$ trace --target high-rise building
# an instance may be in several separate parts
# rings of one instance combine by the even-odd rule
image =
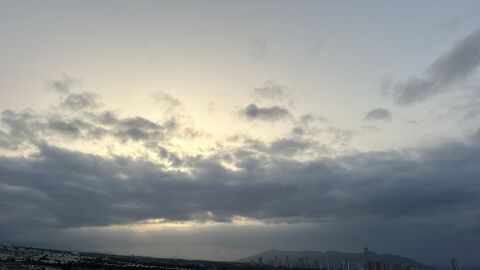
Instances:
[[[376,266],[374,261],[367,261],[366,266],[366,270],[376,270]]]
[[[305,268],[305,259],[303,257],[299,257],[301,258],[298,258],[298,267],[303,268]]]
[[[368,260],[368,247],[364,247],[363,260],[364,270],[370,270],[372,269],[369,269]]]
[[[454,270],[461,270],[460,266],[458,262],[458,259],[456,257],[452,257],[450,260],[451,269]]]
[[[258,257],[258,264],[261,265],[263,264],[262,260],[263,258],[262,257]]]

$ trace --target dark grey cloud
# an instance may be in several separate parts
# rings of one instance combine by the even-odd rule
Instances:
[[[47,120],[46,124],[38,125],[42,127],[37,130],[37,131],[44,134],[59,135],[62,137],[73,138],[95,139],[99,139],[109,134],[109,130],[101,126],[98,126],[80,119],[76,118],[71,118],[67,119],[61,118],[52,118]]]
[[[51,129],[64,134],[68,136],[78,136],[80,133],[80,128],[76,125],[73,123],[69,123],[64,121],[58,120],[53,120],[49,122],[49,126]]]
[[[428,240],[442,241],[444,253],[455,251],[448,243],[458,243],[466,253],[479,242],[464,238],[479,240],[478,222],[480,199],[480,132],[462,141],[453,141],[426,148],[404,151],[387,151],[356,153],[332,158],[328,157],[303,160],[296,160],[291,157],[313,151],[324,151],[323,146],[334,142],[318,143],[309,137],[322,132],[333,135],[333,140],[341,142],[351,137],[349,131],[334,128],[326,118],[307,114],[294,121],[296,130],[290,137],[280,138],[271,142],[253,141],[240,143],[239,147],[211,156],[181,156],[172,151],[165,142],[171,131],[179,128],[174,117],[161,123],[140,117],[123,117],[111,111],[100,112],[88,106],[73,114],[4,111],[0,115],[0,147],[12,149],[28,144],[39,151],[21,156],[0,155],[0,232],[2,239],[30,244],[34,241],[48,245],[61,237],[64,246],[67,238],[88,248],[87,238],[98,244],[94,237],[105,234],[88,231],[115,224],[141,223],[148,219],[164,219],[177,222],[190,221],[204,222],[211,221],[230,223],[235,217],[241,216],[273,224],[266,232],[250,226],[234,232],[227,230],[205,233],[215,245],[224,246],[226,241],[243,248],[252,246],[263,248],[262,241],[289,248],[304,248],[319,239],[333,245],[340,239],[351,244],[353,238],[358,243],[372,242],[385,246],[408,246],[417,243],[425,250]],[[53,145],[51,138],[62,137],[64,143],[72,138],[91,139],[107,137],[125,142],[140,142],[168,163],[160,164],[144,159],[118,156],[103,157],[70,150]],[[261,107],[251,104],[240,112],[245,118],[275,121],[292,117],[290,112],[281,106]],[[111,237],[102,239],[111,246],[123,243],[113,231]],[[187,128],[175,135],[186,133],[197,136],[195,129]],[[138,239],[138,235],[124,234],[127,240]],[[166,237],[148,233],[154,240]],[[236,170],[225,168],[224,163],[230,163]],[[187,169],[188,173],[176,169],[177,165]],[[294,226],[287,230],[280,229],[286,224]],[[191,244],[190,239],[184,239],[186,248]],[[305,233],[304,223],[310,224]]]
[[[6,110],[1,113],[0,123],[0,127],[2,130],[3,143],[1,146],[6,149],[16,149],[26,142],[38,141],[38,134],[35,132],[39,127],[38,119],[35,113],[31,111],[26,111],[18,113],[11,110]]]
[[[325,219],[397,218],[406,220],[433,217],[449,214],[460,218],[477,209],[480,199],[480,183],[478,179],[480,164],[480,141],[475,137],[467,143],[453,142],[434,148],[421,150],[411,156],[401,152],[377,152],[356,154],[335,159],[327,158],[306,162],[301,162],[275,157],[275,150],[266,159],[247,155],[235,161],[238,171],[231,171],[222,166],[219,161],[210,159],[198,159],[192,163],[192,172],[188,174],[176,171],[169,171],[160,165],[145,161],[119,157],[111,159],[70,151],[47,145],[38,145],[40,152],[26,158],[0,157],[0,174],[2,219],[0,226],[9,226],[35,220],[38,226],[64,228],[129,223],[151,218],[163,218],[174,221],[195,220],[211,220],[227,222],[236,215],[272,222],[286,221],[293,222],[311,221],[320,222]],[[290,152],[291,142],[272,143],[272,149]]]
[[[178,155],[164,147],[154,142],[147,142],[146,147],[151,150],[153,150],[157,153],[158,157],[162,159],[162,160],[166,160],[168,161],[170,165],[177,167],[184,165],[186,165],[187,161],[183,159],[181,159]]]
[[[316,143],[312,141],[292,138],[282,138],[284,139],[279,139],[272,142],[270,149],[271,154],[280,154],[290,156],[292,156],[300,152],[311,149],[315,148]]]
[[[90,114],[89,117],[94,121],[104,125],[109,125],[107,126],[118,124],[119,120],[120,121],[113,111],[105,111],[100,114]]]
[[[115,135],[123,140],[135,140],[139,141],[150,140],[159,140],[163,138],[165,128],[161,125],[144,118],[140,117],[135,117],[133,118],[127,118],[119,121],[116,127]]]
[[[298,137],[286,137],[284,138],[280,138],[268,143],[259,140],[251,139],[245,139],[243,144],[240,150],[234,152],[234,160],[248,159],[248,161],[256,163],[258,162],[257,157],[261,156],[267,159],[272,157],[285,158],[292,158],[298,155],[302,155],[311,152],[318,154],[324,153],[325,151],[321,144],[311,139]],[[229,161],[233,161],[230,158]]]
[[[56,80],[51,80],[47,81],[47,89],[50,90],[54,91],[60,94],[67,94],[75,87],[79,85],[79,81],[68,75],[64,74],[63,74],[61,78]]]
[[[10,148],[10,143],[8,138],[8,134],[2,130],[0,130],[0,149],[3,148],[5,149]]]
[[[89,109],[93,109],[99,106],[98,102],[99,98],[96,94],[89,92],[71,92],[80,85],[80,82],[76,79],[68,75],[63,74],[61,78],[56,80],[51,80],[47,81],[47,90],[51,90],[60,94],[60,105],[64,108],[76,111]]]
[[[371,109],[364,117],[364,120],[371,121],[376,121],[381,120],[383,121],[392,119],[392,114],[388,109],[382,108]]]
[[[255,104],[252,103],[243,109],[238,113],[248,119],[253,120],[271,121],[273,122],[286,119],[291,117],[290,111],[287,109],[279,106],[265,107],[259,107]]]
[[[413,76],[403,81],[398,82],[393,85],[393,98],[396,104],[401,105],[407,105],[426,100],[431,97],[449,91],[454,91],[460,88],[458,84],[467,79],[476,71],[480,63],[480,30],[477,30],[459,42],[452,48],[430,65],[423,75],[417,76]]]
[[[180,127],[175,115],[169,115],[162,123],[141,117],[122,117],[111,111],[98,112],[102,99],[94,93],[86,92],[72,92],[72,88],[78,84],[76,80],[65,74],[62,79],[48,82],[50,88],[60,93],[59,105],[60,109],[69,109],[52,112],[37,112],[30,110],[20,112],[6,110],[1,113],[0,126],[0,148],[12,150],[17,149],[24,149],[45,141],[61,142],[67,140],[94,140],[107,138],[113,140],[112,142],[125,142],[129,141],[142,143],[146,145],[166,140],[168,136],[177,131]],[[154,101],[166,103],[169,107],[181,105],[180,101],[165,92],[157,92],[152,97]],[[198,136],[199,132],[192,128],[186,127],[174,136],[192,137]]]
[[[105,111],[99,114],[95,113],[89,113],[86,118],[88,118],[91,122],[86,122],[76,121],[77,126],[92,133],[97,133],[111,136],[121,140],[122,141],[142,141],[146,142],[153,141],[159,141],[164,139],[167,133],[177,128],[176,122],[174,118],[167,119],[164,123],[160,123],[141,117],[127,117],[123,118],[118,116],[111,111]]]
[[[75,111],[95,108],[98,107],[97,98],[96,94],[85,92],[81,93],[73,93],[69,94],[61,103],[61,106]]]
[[[66,239],[76,239],[72,229],[100,227],[115,224],[128,224],[142,222],[148,219],[165,219],[169,221],[213,221],[230,223],[237,215],[277,225],[310,223],[323,228],[329,224],[336,229],[326,230],[334,236],[321,236],[330,241],[341,238],[348,242],[357,237],[357,241],[371,241],[388,246],[392,244],[382,240],[399,241],[388,237],[393,229],[406,240],[405,244],[428,240],[425,236],[448,238],[449,244],[466,236],[478,239],[478,206],[480,202],[480,136],[476,134],[462,141],[453,141],[432,147],[402,152],[388,151],[357,153],[339,157],[297,161],[290,157],[313,150],[321,151],[321,145],[302,136],[278,139],[270,143],[251,141],[221,155],[187,157],[177,155],[162,143],[168,126],[140,117],[123,118],[109,111],[98,113],[92,112],[83,118],[40,115],[32,111],[16,112],[7,110],[2,113],[1,143],[9,145],[13,137],[26,140],[39,149],[37,153],[18,157],[0,156],[0,231],[15,243],[36,239],[50,244],[55,238],[47,239],[45,235],[64,234]],[[170,166],[183,166],[191,171],[186,173],[146,160],[115,156],[107,158],[64,149],[48,144],[42,134],[50,133],[67,138],[92,136],[97,132],[123,140],[141,141]],[[306,126],[327,120],[311,115],[304,115],[297,120]],[[289,249],[290,238],[298,237],[298,227],[292,227],[285,239],[284,245]],[[238,169],[231,170],[222,165],[226,161]],[[298,248],[304,248],[307,242],[298,240]],[[305,238],[323,235],[312,231]],[[374,226],[376,234],[366,233]],[[273,246],[278,233],[270,239]],[[29,224],[36,224],[34,230]],[[94,233],[85,236],[93,237]]]
[[[6,110],[1,113],[0,124],[0,148],[7,149],[17,149],[30,146],[37,143],[54,139],[75,139],[82,140],[101,139],[107,137],[118,140],[122,142],[131,141],[144,142],[157,141],[161,141],[165,139],[167,134],[174,131],[178,128],[175,119],[168,119],[163,123],[159,123],[140,117],[130,117],[122,118],[109,111],[98,113],[84,111],[85,114],[81,114],[74,116],[67,114],[54,114],[42,113],[31,111],[17,112],[10,110]]]

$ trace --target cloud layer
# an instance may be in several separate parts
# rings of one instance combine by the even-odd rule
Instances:
[[[410,105],[414,103],[426,100],[441,93],[458,90],[462,82],[470,77],[477,69],[480,63],[480,30],[478,30],[461,40],[452,48],[430,65],[424,74],[413,76],[403,81],[398,82],[394,84],[394,88],[393,97],[396,104],[401,105]]]
[[[373,109],[366,114],[364,118],[364,120],[370,121],[385,120],[390,120],[392,119],[392,115],[390,111],[386,109],[382,108],[375,108],[377,109]]]
[[[56,242],[45,235],[62,233],[66,239],[77,239],[80,233],[88,238],[102,230],[109,233],[117,226],[137,226],[193,223],[203,225],[227,226],[242,231],[254,226],[253,232],[270,225],[274,228],[289,227],[287,239],[296,234],[299,226],[331,226],[332,234],[343,234],[341,224],[350,224],[349,230],[369,225],[386,232],[391,226],[401,230],[413,228],[413,232],[405,232],[404,239],[412,239],[409,233],[420,235],[433,232],[441,232],[454,240],[467,236],[480,239],[478,223],[480,199],[480,132],[459,141],[449,141],[423,148],[350,153],[339,155],[333,147],[348,143],[352,136],[351,131],[337,128],[324,117],[307,114],[296,117],[287,109],[280,106],[260,107],[253,103],[239,111],[241,116],[251,120],[274,122],[288,119],[292,127],[288,134],[266,141],[241,135],[213,142],[213,151],[185,152],[174,142],[183,139],[191,145],[193,140],[204,135],[193,127],[177,122],[174,112],[160,122],[134,115],[126,116],[101,108],[98,96],[70,90],[60,94],[59,109],[47,112],[5,110],[1,113],[0,130],[0,177],[0,231],[15,243],[38,238],[46,244]],[[373,121],[392,119],[388,109],[378,108],[367,113],[364,120]],[[368,239],[381,243],[384,236],[370,235]],[[237,220],[244,220],[258,225],[239,225]],[[172,101],[172,97],[161,94],[161,101]],[[333,243],[333,239],[323,234],[324,240]],[[320,234],[316,228],[308,237]]]
[[[291,115],[288,109],[279,106],[263,107],[259,107],[253,103],[247,106],[243,109],[238,112],[246,118],[250,120],[258,120],[274,122],[281,120],[288,119]]]
[[[464,143],[454,142],[409,153],[391,151],[356,154],[333,159],[326,158],[305,162],[299,162],[277,157],[278,151],[290,152],[294,143],[282,141],[273,143],[265,156],[259,158],[240,149],[231,153],[231,158],[237,169],[233,171],[221,165],[223,157],[191,160],[191,173],[170,170],[149,161],[117,157],[108,158],[62,149],[39,143],[39,152],[26,157],[1,157],[0,162],[0,185],[2,216],[0,225],[4,229],[16,230],[26,224],[33,222],[39,226],[68,228],[132,223],[148,219],[164,219],[172,221],[211,221],[228,222],[237,216],[270,222],[291,222],[320,221],[329,219],[386,218],[412,219],[428,216],[453,215],[466,222],[468,216],[480,214],[477,207],[480,203],[480,184],[477,177],[480,173],[480,140],[478,134]],[[476,221],[469,226],[471,232],[476,232],[475,226]],[[299,144],[300,148],[310,146]]]

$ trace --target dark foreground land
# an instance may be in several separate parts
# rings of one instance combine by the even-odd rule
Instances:
[[[126,270],[153,269],[178,270],[225,270],[230,269],[235,270],[268,269],[272,269],[272,266],[266,265],[252,265],[248,263],[234,262],[225,262],[194,260],[159,258],[137,256],[127,256],[97,253],[87,253],[66,251],[12,246],[0,246],[0,270],[9,270],[13,269],[18,270],[26,269],[33,270],[49,270],[62,269],[79,270],[122,269]]]
[[[153,269],[176,270],[283,270],[304,270],[308,269],[329,270],[364,270],[357,267],[353,263],[347,267],[333,264],[331,259],[328,266],[307,264],[291,264],[287,265],[276,263],[272,260],[268,262],[260,263],[252,261],[248,262],[226,262],[195,260],[176,259],[168,258],[158,258],[138,256],[130,256],[96,253],[88,253],[25,247],[11,246],[4,246],[0,245],[0,270],[20,270],[24,269],[35,270],[54,270],[58,269],[81,270],[122,269],[126,270]],[[432,267],[426,267],[419,264],[414,267],[401,264],[399,269],[387,268],[385,263],[383,267],[371,269],[369,268],[365,270],[430,270],[435,269]],[[266,260],[268,254],[261,254]]]

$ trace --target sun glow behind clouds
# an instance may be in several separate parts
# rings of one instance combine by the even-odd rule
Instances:
[[[126,158],[151,162],[161,165],[167,170],[175,170],[190,172],[194,163],[203,160],[215,160],[225,168],[232,171],[238,171],[238,160],[247,155],[264,159],[275,158],[287,158],[302,161],[314,159],[320,156],[334,156],[349,143],[352,132],[346,130],[342,130],[323,118],[308,114],[297,116],[286,109],[276,106],[255,106],[256,110],[253,114],[243,115],[246,108],[238,108],[227,125],[233,127],[227,132],[221,131],[209,126],[222,124],[199,120],[199,116],[191,116],[184,104],[168,93],[159,92],[154,95],[154,100],[142,114],[127,114],[121,110],[113,110],[104,103],[100,95],[70,89],[71,77],[65,76],[61,79],[49,84],[57,87],[58,103],[46,110],[7,111],[1,112],[4,130],[3,139],[12,147],[2,149],[2,153],[15,156],[27,156],[35,153],[42,144],[47,144],[61,148],[111,159]],[[224,112],[216,111],[207,117],[212,120],[219,114],[222,122],[226,121]],[[280,120],[275,114],[280,111],[287,112],[288,117]],[[167,106],[158,109],[162,112],[155,115],[151,109],[160,104]]]
[[[204,214],[208,220],[201,221],[195,220],[181,221],[177,221],[173,222],[163,218],[157,219],[149,219],[140,221],[133,223],[121,225],[112,225],[101,228],[108,230],[118,230],[127,229],[136,231],[157,230],[171,229],[182,230],[193,230],[198,228],[202,228],[220,226],[226,225],[231,226],[268,226],[270,225],[261,221],[245,217],[238,216],[234,216],[228,223],[209,220],[208,218],[213,218],[214,216],[210,211]]]

